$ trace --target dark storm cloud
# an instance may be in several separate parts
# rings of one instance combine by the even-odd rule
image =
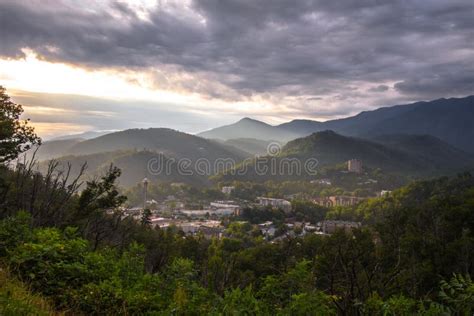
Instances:
[[[424,76],[422,71],[420,74],[416,74],[407,79],[395,84],[394,88],[402,93],[417,96],[429,95],[436,97],[441,97],[452,94],[459,95],[474,94],[474,63],[460,63],[458,64],[450,64],[439,66],[432,66],[424,72],[430,72],[430,76]]]
[[[172,66],[181,71],[225,85],[230,91],[219,91],[210,85],[180,82],[181,87],[219,98],[246,96],[262,93],[278,93],[291,96],[300,95],[317,96],[342,94],[356,84],[367,84],[363,91],[382,94],[389,90],[386,83],[395,83],[394,90],[403,95],[427,99],[444,95],[462,95],[473,93],[474,35],[474,2],[470,0],[443,1],[439,0],[399,1],[350,0],[344,1],[312,1],[196,0],[188,7],[178,4],[159,5],[150,11],[147,19],[142,19],[126,4],[110,4],[105,9],[87,10],[58,1],[34,2],[2,1],[0,5],[0,55],[11,57],[21,56],[21,48],[30,47],[49,60],[64,61],[94,67],[130,67],[143,68]]]

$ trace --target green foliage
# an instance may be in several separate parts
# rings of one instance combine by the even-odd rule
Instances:
[[[296,200],[292,201],[292,205],[293,211],[297,220],[302,221],[316,223],[325,219],[327,211],[327,208],[318,205],[311,202],[312,201],[306,201]]]
[[[474,230],[473,195],[474,180],[468,173],[451,179],[443,178],[431,181],[418,182],[394,192],[390,196],[369,201],[356,208],[356,214],[367,223],[372,225],[376,229],[380,243],[380,253],[386,263],[394,262],[393,276],[390,280],[390,286],[386,289],[397,293],[400,286],[405,286],[408,296],[418,297],[423,293],[433,291],[443,277],[448,277],[453,273],[473,273],[472,266],[473,259],[471,255],[474,250]]]
[[[0,221],[0,257],[4,257],[8,255],[9,251],[13,249],[25,241],[31,239],[31,217],[29,213],[22,211],[14,217],[9,217],[2,221]]]
[[[333,306],[333,298],[330,297],[319,291],[314,291],[316,292],[311,292],[292,295],[291,300],[289,306],[285,309],[284,314],[289,315],[315,315],[319,316],[332,315],[336,315],[337,313]]]
[[[445,315],[442,310],[434,307],[434,306],[427,308],[421,303],[413,299],[401,295],[393,296],[385,301],[374,292],[366,301],[362,308],[363,313],[367,315],[379,315],[383,316],[396,315],[404,316],[415,315]]]
[[[27,286],[12,276],[6,268],[2,266],[0,268],[0,315],[8,316],[29,315],[34,315],[43,316],[56,314],[47,300],[40,296],[31,292]]]
[[[280,209],[275,209],[271,207],[267,207],[263,208],[258,207],[250,208],[252,207],[247,207],[242,210],[241,219],[248,221],[253,224],[258,224],[267,221],[273,221],[282,222],[285,217],[285,212]]]
[[[34,133],[34,128],[28,125],[29,120],[20,121],[20,117],[23,112],[22,106],[11,101],[10,97],[8,96],[4,87],[0,86],[0,164],[10,161],[18,157],[22,153],[30,149],[33,145],[41,143],[41,139]]]
[[[452,278],[448,281],[442,280],[441,283],[441,289],[439,295],[439,297],[444,304],[448,307],[449,311],[454,314],[465,315],[471,315],[474,311],[474,284],[469,275],[465,276],[458,274],[454,274]]]
[[[63,232],[53,228],[48,228],[44,229],[36,229],[33,233],[32,240],[19,245],[10,252],[9,262],[15,272],[18,272],[22,279],[27,280],[31,283],[33,289],[39,291],[48,296],[54,296],[60,301],[69,294],[63,289],[68,288],[74,288],[89,280],[93,280],[94,275],[88,273],[87,267],[84,264],[84,256],[87,250],[87,243],[85,240],[75,237],[70,228]]]
[[[152,213],[151,213],[150,209],[144,209],[141,219],[141,224],[145,226],[151,224],[151,217]]]
[[[291,301],[293,296],[299,293],[309,293],[314,289],[315,277],[310,269],[311,261],[304,260],[299,262],[287,272],[281,275],[270,275],[265,278],[258,294],[259,297],[271,307],[277,309],[281,309]]]
[[[234,289],[226,292],[223,299],[221,308],[222,312],[226,315],[259,315],[264,314],[264,308],[261,302],[256,299],[250,286],[242,290],[239,288]]]
[[[161,276],[146,274],[144,263],[144,248],[137,244],[133,244],[121,254],[109,249],[91,252],[87,241],[78,237],[75,229],[68,228],[62,232],[53,228],[34,229],[30,239],[12,249],[8,258],[8,263],[16,273],[30,284],[34,290],[54,299],[58,308],[72,307],[88,314],[122,314],[130,312],[143,313],[154,310],[168,310],[181,311],[186,314],[190,311],[208,311],[212,307],[211,303],[215,298],[199,285],[192,261],[188,259],[176,259]]]
[[[121,170],[111,164],[108,171],[99,181],[96,180],[88,181],[86,189],[82,191],[79,200],[78,209],[83,217],[86,217],[95,211],[100,210],[114,209],[121,205],[126,201],[126,197],[120,194],[115,186],[115,182],[120,176]]]

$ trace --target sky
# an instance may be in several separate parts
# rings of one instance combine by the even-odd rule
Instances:
[[[474,0],[405,0],[401,1],[351,0],[336,1],[318,0],[285,1],[279,0],[209,0],[151,1],[139,0],[117,1],[35,0],[0,0],[0,82],[16,102],[21,103],[39,134],[45,138],[94,130],[117,130],[129,128],[166,127],[194,133],[249,117],[276,124],[295,119],[328,120],[352,115],[379,107],[444,97],[459,97],[474,94]]]

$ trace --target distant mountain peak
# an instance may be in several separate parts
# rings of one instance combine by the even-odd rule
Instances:
[[[278,140],[284,142],[301,136],[290,131],[285,131],[261,121],[247,117],[245,117],[233,124],[223,126],[206,131],[197,135],[205,138],[226,140],[240,138],[250,138],[264,140]]]
[[[244,117],[236,123],[235,124],[245,123],[255,124],[270,125],[266,123],[262,121],[261,121],[248,117]]]
[[[248,121],[256,121],[256,120],[249,117],[245,117],[241,119],[240,118],[239,122]]]

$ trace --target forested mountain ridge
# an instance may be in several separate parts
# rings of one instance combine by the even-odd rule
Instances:
[[[233,139],[230,139],[223,142],[223,143],[240,149],[252,155],[263,155],[267,154],[268,146],[272,143],[280,143],[274,140],[264,140],[252,138],[237,138]]]
[[[443,168],[443,162],[449,162],[453,166],[461,166],[461,169],[470,165],[470,161],[474,158],[474,154],[463,151],[431,135],[407,135],[401,134],[395,135],[380,135],[370,140],[378,142],[387,146],[409,152],[424,158],[425,160],[434,164],[439,164],[439,168]]]
[[[354,116],[350,117],[322,122],[307,120],[295,120],[274,126],[257,121],[248,119],[246,120],[253,123],[251,129],[239,122],[232,125],[218,128],[198,134],[207,138],[221,138],[225,139],[247,137],[265,139],[273,139],[286,141],[306,136],[318,131],[332,130],[343,135],[367,138],[388,134],[403,134],[430,135],[438,138],[462,150],[474,153],[474,125],[472,121],[474,117],[474,96],[469,96],[462,98],[452,98],[418,102],[408,104],[383,107],[370,111],[364,111]],[[253,126],[265,126],[264,133]]]
[[[122,170],[120,185],[127,187],[132,186],[139,182],[145,177],[166,182],[182,182],[197,185],[209,184],[208,177],[214,174],[216,169],[220,168],[220,161],[230,161],[234,165],[248,157],[253,155],[226,143],[210,140],[164,128],[155,128],[151,129],[135,129],[112,133],[92,139],[77,142],[68,147],[63,156],[52,156],[65,169],[69,163],[72,167],[71,174],[75,175],[79,173],[83,164],[87,163],[86,177],[101,175],[112,163]],[[184,160],[189,161],[190,165],[186,167],[184,171],[178,171],[179,165]],[[46,172],[49,161],[44,161],[40,164],[42,172]],[[203,171],[196,173],[196,165],[203,161]],[[150,168],[150,163],[155,163],[154,168],[161,169],[156,174]],[[62,140],[53,142],[68,143],[72,140]],[[51,143],[47,141],[46,145],[49,149]]]
[[[112,133],[81,142],[71,148],[69,153],[73,155],[83,155],[120,150],[127,150],[134,149],[161,152],[169,157],[186,158],[193,160],[200,158],[206,158],[212,160],[219,158],[231,158],[236,160],[240,160],[246,157],[247,153],[241,151],[233,147],[224,145],[202,138],[170,129],[164,128],[151,128],[147,129],[133,129]]]
[[[127,188],[138,184],[146,177],[151,181],[164,182],[171,183],[176,182],[194,185],[209,185],[208,178],[211,174],[201,174],[196,171],[192,163],[186,171],[193,174],[184,173],[178,171],[178,160],[161,153],[147,150],[116,150],[118,151],[96,153],[87,155],[80,155],[76,156],[72,155],[65,156],[55,159],[59,168],[65,170],[71,165],[70,173],[72,178],[78,176],[83,165],[87,165],[85,172],[81,178],[85,180],[103,175],[112,165],[116,166],[122,170],[118,183],[123,187]],[[43,173],[47,172],[50,161],[44,161],[40,163],[40,169]]]
[[[309,136],[291,141],[284,146],[281,155],[286,156],[309,157],[319,157],[321,164],[344,162],[352,158],[358,158],[375,167],[383,168],[384,162],[388,162],[386,168],[395,170],[399,164],[406,164],[405,168],[400,166],[400,170],[409,170],[413,165],[413,168],[423,168],[427,170],[438,168],[446,170],[462,170],[474,164],[474,155],[462,151],[432,136],[424,135],[389,135],[378,137],[375,141],[354,137],[343,136],[332,131],[322,131]]]
[[[474,156],[457,149],[431,136],[387,136],[384,140],[372,141],[360,138],[343,136],[332,131],[323,131],[288,142],[277,156],[270,156],[258,158],[244,165],[238,166],[236,170],[231,170],[219,175],[216,179],[234,180],[249,180],[263,182],[271,179],[278,180],[313,177],[302,170],[302,174],[255,174],[257,164],[261,168],[266,165],[269,170],[272,164],[281,165],[284,158],[297,159],[302,167],[307,159],[316,159],[318,163],[318,169],[328,166],[344,163],[351,159],[360,159],[365,167],[380,169],[385,172],[416,177],[429,177],[455,173],[464,170],[471,170],[474,166]],[[236,172],[245,168],[246,172]]]

